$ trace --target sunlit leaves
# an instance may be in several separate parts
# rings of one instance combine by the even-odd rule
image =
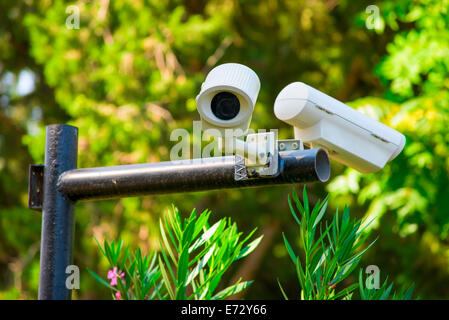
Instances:
[[[428,227],[446,238],[449,219],[446,213],[448,201],[445,195],[447,191],[449,166],[449,125],[449,80],[449,33],[447,16],[448,2],[435,0],[413,2],[403,0],[399,1],[383,1],[379,3],[380,13],[390,28],[398,31],[391,43],[387,45],[387,54],[376,68],[376,73],[387,86],[384,98],[365,97],[350,103],[357,109],[405,134],[407,141],[403,152],[380,172],[372,175],[361,175],[348,168],[345,174],[335,178],[328,186],[332,200],[362,205],[368,209],[366,215],[378,218],[371,227],[378,226],[381,216],[387,212],[397,216],[397,229],[401,235],[407,234],[412,230],[417,231],[416,224],[425,222]],[[409,27],[400,32],[397,27],[400,23]]]
[[[357,288],[357,283],[340,290],[337,285],[347,278],[356,268],[362,255],[374,242],[361,249],[366,240],[368,234],[363,232],[364,228],[361,221],[352,220],[349,215],[349,207],[345,208],[342,216],[337,212],[331,221],[322,220],[327,207],[327,200],[320,201],[310,210],[306,189],[304,188],[302,204],[294,190],[292,195],[296,208],[291,207],[291,213],[299,225],[300,243],[303,250],[302,254],[297,255],[284,234],[283,238],[287,251],[296,268],[296,272],[301,290],[300,295],[301,299],[310,300],[317,300],[340,299],[346,297]],[[283,297],[288,298],[283,289],[281,284],[279,283]]]
[[[377,288],[373,287],[369,289],[364,282],[362,275],[364,271],[360,270],[359,275],[359,291],[361,300],[411,300],[413,292],[414,286],[413,284],[407,288],[403,288],[397,292],[393,290],[394,283],[389,283],[388,278]]]
[[[99,282],[114,291],[121,291],[121,299],[174,299],[178,300],[191,299],[223,299],[231,295],[236,294],[250,286],[251,281],[240,281],[217,292],[224,274],[234,262],[250,254],[257,246],[261,240],[262,236],[246,244],[253,234],[255,230],[243,239],[235,224],[229,219],[223,219],[210,226],[208,221],[211,211],[205,211],[198,216],[194,209],[188,218],[182,219],[178,209],[173,206],[173,211],[168,212],[160,221],[160,231],[162,236],[160,254],[152,253],[148,256],[142,254],[139,248],[133,256],[129,254],[128,246],[123,250],[123,241],[107,243],[100,247],[100,251],[108,260],[111,268],[116,267],[120,270],[124,270],[126,277],[123,281],[119,281],[117,287],[112,286],[107,282],[97,275],[91,272]]]

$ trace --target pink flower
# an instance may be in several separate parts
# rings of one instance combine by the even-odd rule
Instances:
[[[124,272],[121,271],[116,268],[118,267],[114,267],[113,269],[108,271],[108,273],[107,278],[111,280],[110,283],[111,286],[117,285],[117,278],[123,279],[125,275]]]
[[[119,291],[115,293],[115,296],[117,300],[121,300],[121,292]]]

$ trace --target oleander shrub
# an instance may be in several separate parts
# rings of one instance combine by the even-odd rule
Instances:
[[[328,220],[323,219],[325,215],[328,203],[327,198],[322,201],[318,201],[314,207],[310,208],[306,188],[304,188],[302,204],[295,190],[288,198],[290,210],[299,228],[299,236],[300,254],[296,254],[287,237],[283,234],[284,244],[295,267],[300,289],[299,297],[303,300],[322,300],[351,299],[358,288],[361,300],[381,300],[390,299],[407,300],[412,298],[413,284],[407,289],[402,289],[398,292],[393,291],[393,284],[386,279],[381,286],[366,286],[363,280],[361,268],[359,274],[359,281],[350,285],[343,285],[344,280],[348,280],[350,275],[354,274],[364,253],[375,243],[377,239],[367,244],[369,233],[364,230],[371,222],[351,219],[349,207],[345,207],[342,214],[337,210],[332,219]],[[283,297],[288,299],[281,284],[278,280]]]
[[[107,259],[111,268],[108,273],[107,280],[90,270],[88,271],[102,284],[110,289],[114,299],[120,300],[125,299],[139,300],[158,299],[165,300],[206,299],[211,300],[224,299],[245,289],[250,285],[251,281],[240,281],[219,291],[221,280],[232,264],[248,255],[257,247],[261,240],[261,236],[250,242],[255,230],[245,237],[238,231],[237,226],[230,218],[223,218],[210,226],[209,221],[211,211],[207,210],[198,215],[194,209],[188,218],[183,219],[177,208],[173,206],[173,210],[160,219],[159,227],[161,235],[160,246],[160,251],[144,254],[140,248],[131,253],[129,246],[125,247],[122,240],[109,242],[104,241],[103,245],[98,244],[102,253]]]

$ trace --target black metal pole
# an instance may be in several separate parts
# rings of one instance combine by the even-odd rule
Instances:
[[[328,155],[323,149],[309,149],[280,155],[280,174],[275,177],[263,177],[245,180],[235,180],[235,168],[236,156],[231,156],[155,163],[69,170],[62,174],[58,182],[58,190],[73,200],[91,200],[155,194],[188,192],[234,188],[251,187],[320,181],[327,181],[330,174],[330,167]]]
[[[76,127],[65,125],[48,125],[46,129],[45,163],[44,176],[43,209],[41,243],[40,270],[39,288],[38,299],[71,299],[71,290],[67,289],[66,284],[66,269],[68,265],[72,264],[72,253],[74,226],[74,203],[63,195],[57,188],[57,183],[59,176],[64,172],[76,168],[77,164],[77,152],[78,130]]]
[[[321,181],[327,181],[330,174],[330,165],[327,153],[322,149],[314,149],[280,153],[278,160],[280,174],[270,177],[255,177],[250,172],[250,179],[242,180],[235,179],[238,171],[242,168],[239,157],[233,156],[133,165],[77,169],[77,128],[66,125],[51,125],[46,127],[46,141],[43,198],[43,211],[40,268],[39,299],[71,299],[71,290],[66,287],[67,267],[72,264],[72,252],[74,228],[74,208],[76,200],[90,200],[156,194],[252,187]],[[30,193],[39,198],[39,191],[35,195],[32,187]]]

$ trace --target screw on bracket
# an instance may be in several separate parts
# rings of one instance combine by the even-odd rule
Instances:
[[[45,165],[29,165],[29,173],[28,206],[29,209],[40,211],[42,210],[43,200],[43,193],[44,175],[44,171]]]

